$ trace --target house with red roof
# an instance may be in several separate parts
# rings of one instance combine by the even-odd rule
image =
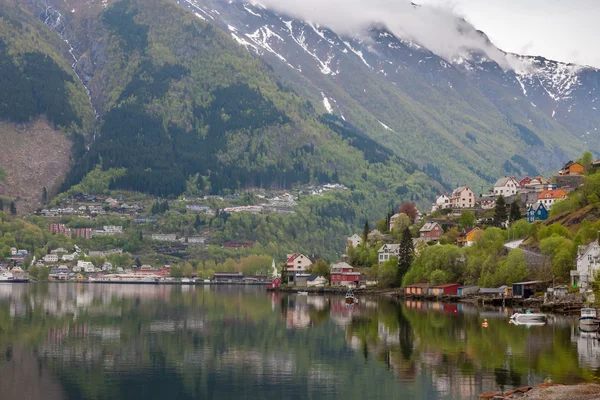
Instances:
[[[538,196],[538,204],[543,204],[548,211],[556,202],[564,200],[567,198],[567,194],[565,190],[561,189],[554,189],[552,190],[543,190]]]

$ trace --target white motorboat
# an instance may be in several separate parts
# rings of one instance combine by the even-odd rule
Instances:
[[[510,318],[513,322],[516,322],[521,324],[525,324],[537,322],[544,322],[547,318],[545,314],[537,313],[531,313],[529,310],[524,313],[517,313],[513,314]]]
[[[535,326],[542,326],[546,324],[546,320],[537,320],[521,322],[512,319],[508,322],[516,326],[524,326],[528,327]]]
[[[11,282],[14,280],[14,276],[11,272],[5,271],[4,271],[0,273],[0,282]]]
[[[355,297],[353,292],[352,289],[348,289],[348,290],[345,296],[346,303],[351,304],[353,304],[355,301]]]
[[[298,295],[307,296],[309,293],[306,291],[301,291],[297,292]]]
[[[581,314],[579,320],[579,324],[582,325],[596,325],[600,324],[600,320],[597,317],[597,310],[594,308],[582,308],[581,310]]]

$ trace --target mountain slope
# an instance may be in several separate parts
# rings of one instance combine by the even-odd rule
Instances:
[[[594,133],[600,117],[593,105],[600,80],[599,70],[563,64],[537,58],[506,55],[516,67],[502,66],[475,51],[447,61],[412,41],[397,37],[384,27],[373,26],[366,37],[345,37],[330,30],[265,8],[256,3],[215,0],[188,0],[180,2],[199,17],[217,25],[248,50],[266,60],[304,96],[323,105],[322,111],[342,116],[359,127],[379,143],[425,168],[430,165],[441,170],[443,179],[453,184],[462,183],[485,185],[501,175],[554,171],[565,160],[581,153],[585,149],[600,150],[600,141]],[[466,24],[461,29],[474,29]]]
[[[94,114],[84,87],[80,84],[67,59],[68,49],[58,37],[47,30],[35,16],[8,0],[0,0],[0,139],[3,145],[0,160],[5,175],[0,185],[0,195],[17,200],[17,211],[22,212],[32,211],[40,205],[44,186],[51,193],[57,190],[69,169],[73,157],[85,151],[84,142],[92,133],[94,122]]]

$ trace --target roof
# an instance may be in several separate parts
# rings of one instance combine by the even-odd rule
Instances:
[[[378,254],[379,252],[383,252],[384,247],[385,247],[390,251],[394,251],[399,248],[400,244],[385,244],[378,250]]]
[[[427,283],[415,283],[417,284],[406,285],[405,288],[428,288],[429,286],[429,284]]]
[[[497,293],[504,293],[505,289],[505,287],[502,287],[498,288],[481,288],[479,289],[479,293],[488,293],[492,294]]]
[[[552,190],[543,190],[538,196],[538,200],[545,199],[554,199],[566,197],[566,192],[562,189],[554,189]]]
[[[215,271],[214,276],[228,276],[233,275],[238,276],[242,276],[242,272],[216,272]]]
[[[596,160],[598,161],[595,161],[591,164],[594,166],[600,166],[600,160]]]
[[[469,190],[471,189],[467,186],[461,186],[454,190],[452,194],[456,194],[460,193],[465,190]]]
[[[494,187],[497,187],[506,186],[507,183],[512,180],[516,182],[515,178],[511,177],[504,177],[499,179],[498,179],[494,185]]]
[[[475,288],[480,286],[473,284],[471,285],[467,285],[459,287],[459,289],[470,288]]]
[[[448,283],[444,284],[433,286],[433,288],[444,288],[458,286],[459,286],[460,288],[461,284],[455,283]]]
[[[428,222],[423,225],[423,227],[418,231],[421,232],[428,232],[432,230],[433,230],[436,225],[440,225],[436,222]]]
[[[541,283],[544,281],[528,281],[524,282],[521,282],[513,283],[513,285],[529,285],[534,284]]]
[[[310,274],[307,279],[307,281],[313,281],[319,277],[321,275],[317,274]]]
[[[332,264],[331,266],[332,270],[334,268],[355,268],[349,264],[345,262],[338,262],[340,263]]]

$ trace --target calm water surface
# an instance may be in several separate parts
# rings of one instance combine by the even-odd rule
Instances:
[[[598,340],[578,331],[574,318],[553,317],[545,327],[516,326],[508,324],[509,311],[432,303],[408,302],[400,307],[382,299],[362,298],[350,309],[341,297],[268,295],[262,287],[219,286],[174,286],[62,284],[0,284],[0,399],[84,399],[368,399],[470,399],[482,392],[540,383],[549,377],[553,382],[572,383],[591,380],[600,374],[600,348]],[[489,328],[482,327],[483,318],[488,318]]]

